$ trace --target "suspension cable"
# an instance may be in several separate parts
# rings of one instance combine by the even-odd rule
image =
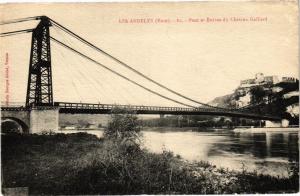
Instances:
[[[100,48],[96,46],[67,28],[57,22],[52,19],[49,20],[51,20],[51,24],[59,28],[65,32],[72,36],[83,43],[109,57],[115,61],[116,62],[129,69],[135,73],[141,76],[147,80],[153,83],[170,92],[190,101],[207,107],[225,110],[232,110],[234,109],[218,107],[209,105],[210,104],[203,103],[199,101],[195,100],[184,95],[171,89],[160,83],[150,78],[132,67],[115,57],[106,52]]]
[[[108,98],[109,96],[111,100],[114,96],[111,95],[118,93],[117,94],[122,97],[122,99],[129,103],[129,102],[125,96],[114,88],[107,88],[107,91],[110,95],[109,94],[107,98],[107,93],[102,93],[105,88],[104,87],[97,77],[93,77],[92,75],[94,74],[90,74],[89,77],[86,78],[83,73],[81,69],[78,69],[78,70],[83,78],[84,77],[85,79],[90,81],[90,83],[93,87],[93,88],[97,89],[97,93],[101,94],[100,98],[101,97],[105,96],[107,101],[108,100],[110,99]],[[67,45],[74,48],[78,48],[78,42],[73,42],[72,39],[66,39],[64,35],[59,29],[55,28],[53,28],[55,32],[59,34],[59,36],[63,38],[62,42],[63,42]],[[81,60],[81,64],[84,65],[83,60],[84,59],[79,59],[80,62]],[[95,71],[100,74],[100,70],[96,68]],[[99,96],[96,96],[97,101],[100,103]],[[99,88],[99,84],[100,85],[103,89]],[[106,84],[110,85],[110,82],[106,83]],[[105,76],[105,80],[106,78],[107,77],[103,74],[101,74]],[[123,83],[119,84],[122,85],[122,84]],[[121,90],[123,90],[122,87]],[[113,101],[116,102],[116,100]]]
[[[1,21],[0,24],[1,25],[11,24],[16,23],[24,22],[32,20],[38,20],[43,16],[36,16],[32,17],[29,17],[17,19],[9,20],[5,21]]]
[[[129,69],[135,73],[141,76],[147,80],[174,94],[175,94],[180,97],[186,99],[190,101],[207,107],[225,110],[235,110],[237,109],[225,108],[210,105],[193,99],[186,96],[169,88],[162,84],[154,80],[142,73],[127,64],[115,57],[106,52],[100,48],[89,42],[83,38],[52,19],[48,18],[51,22],[51,24],[59,28],[83,43],[107,56],[114,60],[116,62]],[[30,17],[0,22],[0,25],[2,25],[23,22],[33,20],[38,20],[45,16],[33,16],[35,17]],[[116,74],[125,79],[127,79],[132,82],[148,91],[158,95],[165,98],[168,98],[168,97],[162,95],[133,81],[126,77],[116,72],[107,67],[105,68],[112,71]],[[68,48],[69,49],[94,62],[98,64],[98,62],[90,58],[76,50],[66,45],[52,37],[50,38],[52,39],[61,45]],[[28,30],[23,30],[11,32],[1,33],[0,36],[1,37],[9,36],[27,32],[32,32],[33,29],[26,29]],[[193,107],[195,106],[188,105],[170,98],[168,99],[172,100],[172,101],[189,107]],[[104,66],[104,65],[101,64],[101,66]]]
[[[94,63],[101,66],[102,67],[111,72],[136,85],[156,95],[168,100],[179,104],[182,105],[189,107],[195,108],[197,108],[193,106],[176,100],[163,95],[144,86],[138,83],[123,75],[115,71],[104,65],[93,59],[78,51],[72,48],[56,39],[50,36],[51,39],[58,44],[81,56]]]
[[[0,33],[0,37],[4,37],[16,35],[24,33],[28,33],[33,31],[33,29],[25,29],[23,30],[14,31],[8,32]]]

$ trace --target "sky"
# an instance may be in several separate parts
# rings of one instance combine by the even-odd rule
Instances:
[[[267,75],[287,76],[298,77],[299,72],[298,63],[298,35],[297,4],[292,2],[273,2],[215,3],[199,2],[197,3],[121,3],[39,4],[11,4],[1,5],[1,20],[7,20],[32,16],[45,15],[63,25],[102,49],[158,82],[193,99],[203,102],[208,102],[216,97],[232,93],[243,79],[254,78],[256,73],[263,73]],[[130,83],[97,65],[90,62],[51,42],[51,53],[53,76],[54,101],[101,103],[111,103],[141,105],[178,106],[178,104],[165,100],[142,89]],[[1,101],[5,101],[5,70],[9,66],[9,102],[25,102],[31,39],[31,33],[14,36],[0,38],[1,46],[0,51],[2,84]],[[55,27],[51,27],[50,34],[56,38],[131,79],[138,82],[147,87],[174,99],[190,104],[196,105],[162,89],[145,80],[103,55],[88,48]],[[0,26],[0,31],[4,32],[27,28],[34,28],[38,21]],[[4,65],[6,56],[8,56],[8,65]],[[142,20],[148,23],[138,23]]]

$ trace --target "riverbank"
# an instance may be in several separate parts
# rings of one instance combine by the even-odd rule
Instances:
[[[233,132],[238,133],[264,133],[273,132],[288,133],[290,132],[295,133],[300,132],[300,130],[299,126],[297,127],[249,127],[237,128],[233,129]]]
[[[296,163],[290,173],[290,178],[278,178],[246,171],[238,172],[216,167],[208,163],[202,162],[189,163],[169,152],[165,152],[159,154],[151,153],[146,150],[140,150],[136,149],[130,152],[126,151],[118,144],[106,139],[97,138],[96,136],[84,133],[76,133],[72,134],[34,135],[2,135],[2,184],[3,188],[20,187],[28,187],[29,194],[201,194],[234,193],[280,193],[287,192],[291,193],[298,192],[299,188],[298,185],[299,181],[297,172]]]
[[[151,127],[143,126],[145,127],[141,127],[143,131],[152,131],[165,132],[166,129],[172,129],[172,132],[191,132],[189,131],[196,132],[230,132],[234,130],[232,128],[210,127],[174,127],[168,126],[158,127]]]

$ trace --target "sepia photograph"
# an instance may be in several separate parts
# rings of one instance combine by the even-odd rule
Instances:
[[[264,1],[140,2],[0,3],[1,125],[1,193],[6,196],[49,195],[143,195],[270,194],[299,193],[299,36],[298,0],[270,0]]]

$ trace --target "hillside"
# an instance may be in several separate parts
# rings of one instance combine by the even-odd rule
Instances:
[[[230,94],[222,96],[217,97],[212,100],[213,101],[208,102],[209,105],[220,107],[228,108],[232,105],[230,105],[230,102],[231,104],[234,99],[235,94],[233,93],[231,94]]]
[[[255,105],[260,104],[259,112],[263,113],[267,113],[281,116],[290,120],[294,124],[299,124],[299,79],[294,82],[281,82],[274,84],[253,85],[252,87],[243,88],[240,86],[236,89],[235,89],[234,93],[218,97],[207,103],[218,107],[231,108],[237,108],[246,107],[250,105]]]

